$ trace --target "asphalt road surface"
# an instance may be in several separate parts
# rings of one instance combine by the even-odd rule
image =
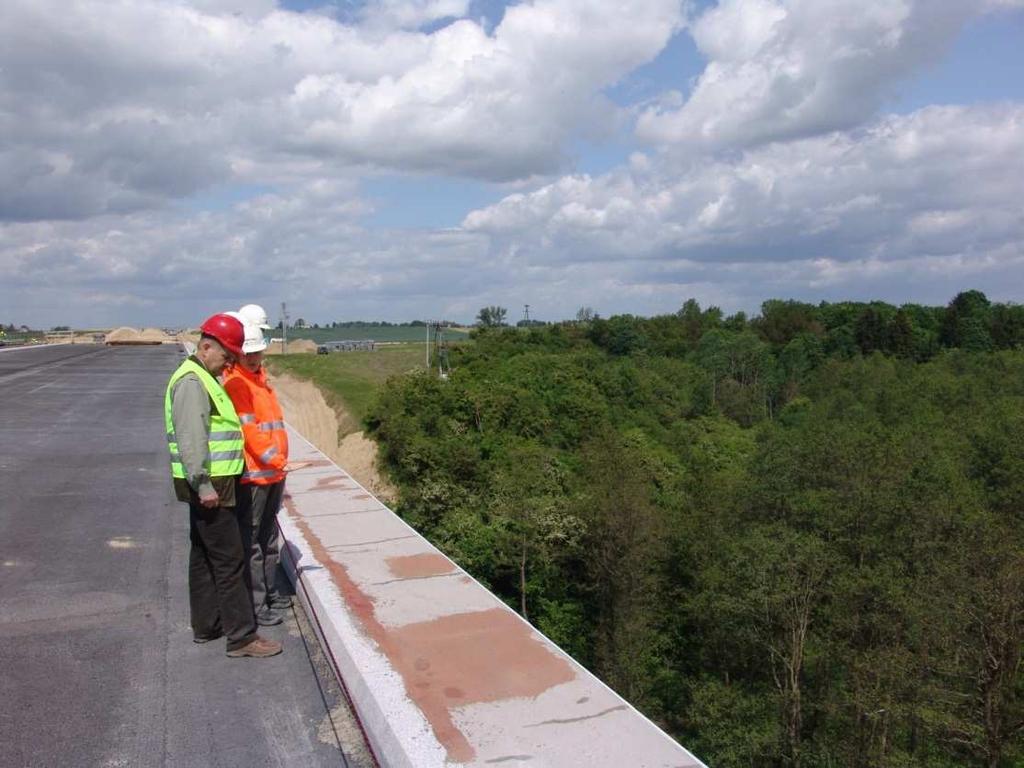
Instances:
[[[0,766],[366,766],[372,762],[300,609],[293,611],[285,624],[260,631],[284,643],[284,654],[270,659],[228,659],[222,640],[199,646],[191,642],[186,585],[188,509],[175,500],[170,480],[163,421],[163,393],[168,376],[182,358],[178,346],[119,347],[70,345],[0,350],[0,754]]]

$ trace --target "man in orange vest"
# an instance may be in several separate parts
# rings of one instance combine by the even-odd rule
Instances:
[[[225,375],[224,387],[233,403],[241,424],[244,440],[245,469],[242,475],[240,492],[251,513],[251,532],[247,520],[243,522],[243,539],[249,542],[249,568],[254,611],[258,623],[265,626],[281,623],[282,617],[278,610],[291,606],[291,599],[279,593],[275,581],[279,558],[279,533],[276,518],[282,503],[288,459],[288,442],[282,411],[262,365],[263,353],[267,346],[260,327],[246,323],[242,354]]]

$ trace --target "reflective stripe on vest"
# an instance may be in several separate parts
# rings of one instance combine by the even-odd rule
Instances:
[[[211,441],[233,440],[238,431],[223,431],[215,432],[211,431],[208,438]],[[167,436],[168,443],[175,443],[176,439],[174,433],[168,433]]]
[[[173,421],[172,391],[177,381],[187,374],[195,374],[203,385],[213,404],[210,415],[210,430],[207,440],[207,456],[204,462],[204,467],[210,477],[241,475],[244,469],[244,445],[240,421],[230,400],[220,383],[200,364],[191,358],[185,360],[171,376],[165,394],[165,422],[171,461],[172,477],[186,479],[186,474],[178,448]]]
[[[248,471],[248,470],[242,473],[242,480],[249,480],[265,478],[272,478],[282,474],[277,470],[262,470]]]

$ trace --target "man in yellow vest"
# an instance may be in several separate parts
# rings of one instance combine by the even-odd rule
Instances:
[[[200,328],[202,335],[194,355],[185,360],[170,378],[165,395],[165,418],[173,481],[178,499],[190,505],[190,535],[189,582],[191,621],[195,643],[204,643],[226,635],[229,657],[268,657],[282,652],[281,644],[257,635],[254,613],[246,581],[246,562],[236,510],[240,474],[244,471],[243,440],[240,421],[227,394],[216,378],[227,364],[241,355],[244,333],[242,322],[223,313],[208,318]]]

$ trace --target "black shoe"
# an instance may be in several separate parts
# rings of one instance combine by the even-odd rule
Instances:
[[[283,620],[283,617],[273,609],[267,609],[257,614],[256,617],[257,623],[262,626],[271,626],[281,624]]]
[[[287,595],[282,595],[278,594],[273,596],[268,602],[269,606],[274,609],[284,609],[292,607],[293,602],[291,597]]]
[[[197,644],[203,644],[223,637],[223,631],[219,631],[215,633],[210,635],[195,635],[193,638],[193,642]]]

